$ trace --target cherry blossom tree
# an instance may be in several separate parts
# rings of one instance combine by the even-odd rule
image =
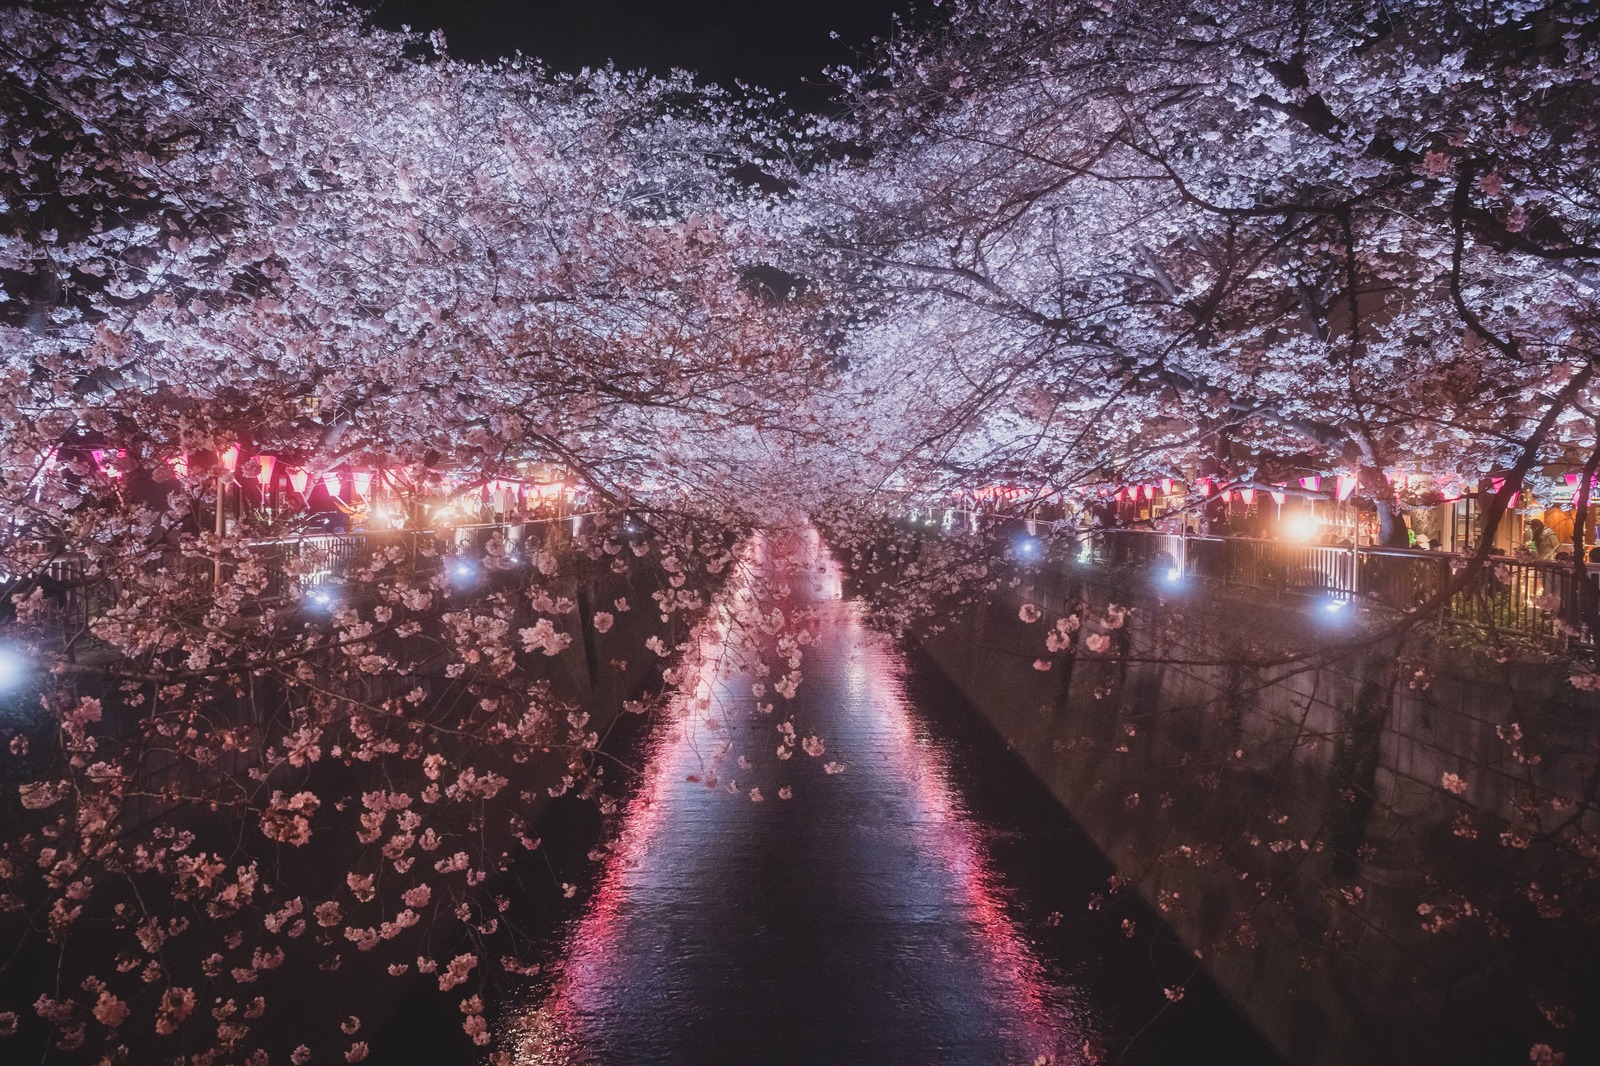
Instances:
[[[1007,596],[1040,673],[1129,657],[1139,609],[1074,594],[1052,618],[1022,593],[1029,572],[999,539],[910,537],[885,527],[881,506],[999,479],[1060,488],[1195,475],[1276,483],[1305,472],[1349,471],[1392,523],[1396,472],[1502,481],[1486,522],[1560,459],[1596,472],[1597,194],[1594,179],[1600,21],[1580,0],[1481,4],[1182,0],[960,0],[897,34],[840,81],[846,111],[797,126],[766,96],[733,96],[683,73],[554,75],[532,60],[458,63],[438,36],[379,33],[332,0],[83,0],[16,5],[1,16],[0,367],[0,569],[8,588],[2,652],[29,665],[1,772],[0,921],[51,978],[0,1022],[60,1051],[227,1062],[369,1053],[361,1017],[300,1047],[281,1046],[269,1023],[308,968],[423,976],[460,1000],[466,1035],[489,1041],[478,981],[521,967],[490,878],[536,840],[525,809],[556,793],[602,798],[608,756],[562,665],[577,656],[624,679],[647,653],[667,688],[691,679],[709,627],[743,632],[762,679],[747,711],[775,716],[774,759],[844,768],[791,712],[809,621],[783,608],[784,567],[758,568],[756,528],[820,518],[890,629],[939,628],[973,604]],[[532,460],[570,469],[601,503],[586,532],[516,546],[498,532],[470,559],[433,535],[374,536],[342,585],[311,598],[317,557],[284,549],[299,509],[231,507],[268,455],[315,475],[354,466],[392,470],[414,484],[495,479]],[[1556,871],[1523,901],[1581,927],[1592,913],[1594,788],[1582,796],[1529,770],[1528,796],[1502,837]],[[710,737],[724,712],[686,691],[673,712],[707,735],[709,787],[732,751]],[[1464,896],[1427,902],[1438,930],[1491,909]],[[1367,642],[1403,653],[1432,603]],[[755,765],[740,772],[749,798],[786,794]]]
[[[764,245],[737,165],[766,150],[760,109],[678,75],[552,75],[528,60],[481,67],[449,59],[442,40],[374,33],[343,5],[250,0],[213,4],[154,2],[25,6],[4,13],[5,219],[0,224],[0,319],[9,402],[0,416],[0,566],[8,585],[4,654],[28,667],[7,698],[22,711],[6,728],[0,913],[25,1001],[0,1007],[0,1029],[64,1052],[258,1062],[336,1051],[352,1062],[368,1054],[361,1018],[284,1045],[306,973],[422,975],[462,999],[466,1035],[487,1042],[482,1000],[463,985],[523,967],[489,878],[537,844],[528,814],[550,795],[600,797],[608,762],[573,677],[597,670],[669,687],[758,507],[784,508],[786,493],[767,490],[786,453],[821,437],[807,398],[831,378],[833,363],[814,337],[813,298],[763,281]],[[515,546],[497,533],[475,557],[426,532],[374,535],[338,586],[315,584],[321,558],[283,546],[299,511],[229,505],[261,469],[261,454],[318,474],[357,465],[398,471],[410,480],[494,478],[531,459],[570,469],[602,503],[583,532]],[[772,653],[799,659],[790,635]]]
[[[1190,474],[1282,481],[1294,471],[1352,470],[1381,505],[1395,502],[1385,475],[1404,470],[1470,478],[1513,467],[1529,448],[1544,462],[1593,448],[1589,362],[1595,350],[1593,151],[1594,24],[1586,5],[1409,5],[1403,13],[1365,5],[1175,3],[955,4],[949,27],[890,40],[875,63],[844,77],[855,109],[833,133],[864,151],[813,176],[791,224],[816,250],[813,268],[872,279],[873,300],[854,336],[853,357],[898,458],[967,481],[999,475],[1058,486]],[[891,410],[911,410],[916,433],[901,437]]]
[[[954,3],[948,23],[902,31],[858,70],[840,72],[852,110],[824,131],[845,147],[797,180],[799,205],[780,216],[808,270],[864,293],[846,343],[857,423],[867,428],[883,499],[943,510],[952,488],[1007,482],[1069,490],[1164,478],[1281,483],[1308,473],[1354,473],[1393,537],[1397,473],[1425,474],[1457,483],[1502,479],[1482,521],[1492,529],[1520,488],[1551,495],[1550,465],[1594,466],[1597,252],[1593,174],[1598,30],[1590,5],[1039,3]],[[1020,557],[1012,528],[961,537],[885,522],[844,504],[827,513],[828,527],[881,624],[930,639],[954,623],[989,626],[1067,693],[1086,686],[1102,712],[1056,707],[1094,720],[1055,749],[1086,773],[1085,807],[1136,775],[1116,769],[1159,723],[1159,708],[1141,706],[1127,677],[1139,664],[1196,658],[1227,681],[1202,721],[1224,723],[1274,681],[1354,662],[1370,683],[1334,735],[1328,802],[1256,826],[1241,806],[1215,835],[1169,811],[1208,808],[1237,765],[1272,767],[1265,779],[1286,789],[1298,764],[1275,759],[1272,734],[1184,747],[1182,791],[1160,772],[1120,792],[1116,818],[1148,824],[1165,849],[1141,870],[1148,891],[1161,870],[1209,869],[1217,884],[1258,883],[1263,893],[1191,946],[1215,961],[1255,947],[1276,905],[1306,917],[1330,897],[1356,924],[1369,919],[1365,867],[1386,859],[1361,833],[1379,805],[1364,777],[1397,688],[1426,689],[1437,608],[1487,566],[1488,544],[1418,609],[1307,651],[1217,651],[1156,587],[1122,600],[1142,579],[1113,569],[1095,589],[1062,564]],[[1480,956],[1528,978],[1540,1017],[1532,1060],[1559,1058],[1571,1020],[1549,938],[1593,944],[1595,749],[1533,749],[1515,724],[1501,724],[1516,795],[1461,814],[1440,866],[1422,871],[1414,940],[1470,928]],[[1312,966],[1351,952],[1336,921]],[[1457,797],[1479,784],[1451,770],[1439,787]],[[1283,734],[1311,747],[1329,740],[1283,721]],[[1162,891],[1160,910],[1181,913],[1175,889]]]

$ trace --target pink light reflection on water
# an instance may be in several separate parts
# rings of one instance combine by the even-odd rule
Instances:
[[[990,863],[980,825],[968,814],[952,782],[949,755],[919,729],[904,686],[905,663],[887,641],[865,628],[854,606],[843,602],[841,571],[812,538],[794,598],[818,612],[820,638],[807,663],[844,672],[852,698],[871,713],[851,720],[858,735],[841,737],[840,743],[885,756],[851,761],[851,786],[890,789],[906,798],[909,815],[896,830],[914,834],[916,852],[932,857],[940,899],[953,900],[982,964],[987,996],[998,999],[1019,1043],[1044,1053],[1082,1044],[1072,989],[1051,976],[1006,910],[999,881]],[[540,1005],[508,1020],[500,1045],[512,1046],[518,1066],[564,1066],[591,1061],[584,1055],[589,1019],[604,1018],[616,995],[631,993],[620,949],[629,931],[628,903],[633,892],[687,891],[683,886],[664,886],[669,848],[684,846],[683,832],[668,832],[669,818],[722,827],[751,813],[745,797],[715,792],[688,778],[706,774],[705,751],[723,732],[709,728],[706,704],[750,715],[750,684],[725,610],[701,631],[689,696],[678,697],[650,738],[644,779],[624,813],[621,831],[585,911],[565,937],[564,956]],[[770,566],[767,544],[757,539],[743,559],[750,566]],[[748,569],[741,569],[724,594],[724,606],[749,588]],[[812,774],[805,779],[808,791],[840,786],[844,780]],[[852,760],[852,751],[830,743],[830,753]]]

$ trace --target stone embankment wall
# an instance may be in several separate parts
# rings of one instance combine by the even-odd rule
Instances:
[[[1594,814],[1547,804],[1552,796],[1593,796],[1598,709],[1556,664],[1497,665],[1488,656],[1410,641],[1398,659],[1394,640],[1380,640],[1331,661],[1313,659],[1262,666],[1262,660],[1316,652],[1360,636],[1361,619],[1302,600],[1285,601],[1054,562],[1025,575],[1025,584],[988,597],[924,644],[927,651],[1172,926],[1273,1043],[1297,1066],[1526,1062],[1535,1043],[1571,1048],[1567,1062],[1593,1061],[1595,972],[1593,934],[1549,899],[1572,865],[1537,839],[1573,817],[1592,824]],[[1046,628],[1065,612],[1100,618],[1109,602],[1132,607],[1108,654],[1046,652]],[[1045,607],[1043,620],[1029,624],[1018,617],[1023,602]]]

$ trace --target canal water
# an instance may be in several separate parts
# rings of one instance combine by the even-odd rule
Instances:
[[[545,970],[523,998],[502,1005],[494,1040],[524,1066],[632,1066],[645,1063],[750,1064],[1031,1064],[1039,1061],[1249,1065],[1277,1061],[1148,909],[1125,896],[1091,910],[1113,871],[1080,830],[934,669],[867,628],[842,589],[839,570],[813,534],[777,547],[758,541],[748,563],[788,595],[756,605],[750,581],[732,580],[723,605],[804,619],[815,640],[800,649],[801,682],[792,701],[774,700],[770,689],[790,664],[762,677],[739,624],[708,626],[679,706],[655,725],[642,746],[643,769],[622,813],[620,834],[569,903],[569,918],[534,955]],[[793,718],[798,740],[820,737],[826,751],[778,759],[784,719]]]

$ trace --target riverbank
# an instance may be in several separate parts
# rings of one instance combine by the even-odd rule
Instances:
[[[1596,981],[1594,938],[1583,926],[1583,877],[1563,870],[1571,843],[1550,836],[1593,814],[1559,799],[1582,794],[1595,743],[1588,706],[1556,663],[1506,662],[1418,641],[1397,661],[1390,641],[1357,654],[1318,659],[1316,651],[1361,635],[1350,616],[1197,582],[1175,585],[1160,574],[1041,558],[1007,561],[1003,540],[992,547],[990,591],[941,611],[937,627],[914,628],[920,646],[1006,740],[1143,897],[1158,906],[1209,971],[1290,1061],[1321,1066],[1522,1061],[1536,1044],[1560,1044],[1579,1062],[1595,1045],[1588,1003]],[[865,551],[856,569],[874,600],[892,605],[908,567],[936,568],[934,540],[885,538]],[[1059,619],[1074,635],[1066,651],[1046,644]]]

